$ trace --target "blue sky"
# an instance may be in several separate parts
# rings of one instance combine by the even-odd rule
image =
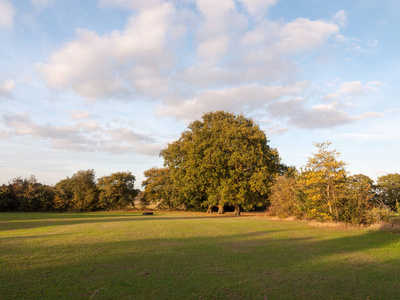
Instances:
[[[362,173],[374,179],[382,175],[399,171],[399,130],[400,26],[400,2],[396,0],[355,0],[351,1],[283,0],[97,0],[0,0],[0,185],[18,176],[27,177],[34,174],[41,183],[54,184],[79,170],[94,169],[98,178],[119,171],[131,171],[137,178],[136,187],[140,187],[144,171],[154,166],[162,167],[163,161],[157,155],[168,143],[177,139],[188,124],[209,111],[224,110],[252,117],[268,135],[271,146],[278,149],[284,163],[301,168],[315,150],[313,142],[332,141],[332,147],[339,150],[350,174]]]

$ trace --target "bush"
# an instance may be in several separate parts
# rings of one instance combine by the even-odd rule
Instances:
[[[366,222],[367,224],[382,223],[391,223],[395,224],[400,223],[400,217],[399,213],[396,213],[385,207],[384,208],[380,207],[376,207],[369,210],[368,209],[365,213]]]
[[[282,218],[286,218],[290,216],[294,216],[298,218],[303,218],[303,211],[301,202],[299,198],[301,198],[300,193],[297,188],[297,182],[296,178],[285,176],[277,176],[274,181],[272,188],[272,193],[270,197],[270,204],[269,211],[271,215],[274,215]]]

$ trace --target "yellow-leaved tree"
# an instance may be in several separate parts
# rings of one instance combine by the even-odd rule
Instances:
[[[346,163],[337,158],[341,155],[336,149],[328,150],[332,142],[314,143],[314,145],[318,148],[318,152],[308,159],[308,161],[299,179],[302,190],[305,196],[305,206],[308,217],[320,220],[340,220],[340,211],[342,204],[342,190],[346,183],[346,171],[345,169]]]

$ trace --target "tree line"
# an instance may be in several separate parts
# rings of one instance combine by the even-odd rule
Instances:
[[[159,154],[164,160],[164,168],[153,167],[144,172],[145,180],[141,183],[144,190],[141,199],[141,205],[155,204],[159,209],[187,209],[201,211],[224,213],[226,207],[231,207],[236,215],[240,215],[241,210],[268,209],[271,214],[281,217],[290,217],[358,223],[373,223],[392,216],[395,211],[399,212],[400,182],[400,174],[395,173],[379,177],[376,184],[370,177],[361,174],[350,176],[346,170],[346,163],[340,160],[340,153],[335,149],[329,151],[330,142],[315,144],[318,151],[309,158],[307,164],[299,170],[282,162],[276,149],[270,147],[265,133],[251,118],[222,111],[205,113],[202,118],[191,123],[178,140],[171,143]],[[86,211],[124,209],[134,207],[134,199],[141,192],[134,187],[135,177],[131,172],[119,172],[96,179],[94,170],[80,171],[52,186],[40,184],[33,175],[28,179],[15,178],[0,187],[0,211]]]
[[[63,212],[70,211],[78,212],[85,211],[108,210],[123,209],[133,205],[135,197],[139,194],[140,190],[134,188],[135,176],[130,172],[120,172],[114,173],[108,176],[104,176],[96,180],[94,170],[80,170],[72,176],[62,180],[53,186],[45,185],[38,182],[34,175],[25,179],[18,177],[11,180],[8,185],[4,184],[0,187],[0,211],[15,211],[34,212],[57,211]]]
[[[345,168],[346,163],[339,159],[340,153],[335,149],[329,150],[330,142],[314,144],[319,151],[309,158],[307,164],[301,170],[276,176],[272,188],[269,210],[271,214],[281,217],[287,217],[292,216],[298,218],[315,219],[321,221],[339,221],[360,224],[369,224],[384,221],[394,221],[393,218],[399,219],[399,215],[393,212],[400,212],[399,202],[400,192],[400,173],[389,174],[379,177],[376,184],[369,176],[361,174],[349,176]]]
[[[400,175],[396,173],[379,177],[377,183],[367,176],[361,174],[349,176],[345,168],[347,164],[339,159],[340,154],[336,149],[329,150],[331,143],[316,143],[318,152],[309,158],[305,167],[298,170],[294,167],[285,165],[281,160],[276,149],[269,147],[266,135],[252,119],[222,111],[204,114],[201,121],[192,122],[178,140],[168,145],[159,155],[164,158],[164,168],[152,168],[144,173],[146,179],[143,183],[144,191],[144,201],[157,203],[160,208],[175,209],[179,207],[212,212],[214,207],[218,207],[218,213],[224,213],[224,207],[229,206],[234,207],[234,214],[239,215],[241,209],[248,210],[256,208],[268,209],[271,214],[281,217],[293,216],[299,218],[316,219],[322,221],[341,221],[355,223],[370,223],[386,220],[392,215],[391,211],[399,212],[400,182]]]

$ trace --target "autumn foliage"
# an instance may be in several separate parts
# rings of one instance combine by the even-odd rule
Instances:
[[[285,218],[290,217],[364,224],[388,220],[400,212],[400,173],[389,174],[379,177],[376,184],[367,175],[359,174],[350,176],[346,168],[347,164],[340,159],[340,154],[336,149],[330,150],[331,142],[316,143],[317,150],[299,171],[282,163],[276,149],[269,147],[269,142],[263,130],[251,118],[222,111],[205,113],[201,120],[193,121],[177,140],[167,145],[159,154],[164,160],[164,168],[153,167],[143,173],[146,179],[141,183],[144,190],[141,200],[142,208],[154,203],[158,209],[172,210],[177,209],[192,210],[224,213],[226,206],[234,210],[234,214],[239,215],[241,210],[268,209],[270,214]],[[140,191],[134,188],[136,177],[130,172],[118,172],[96,179],[94,170],[80,170],[71,176],[61,180],[54,186],[44,185],[38,182],[34,175],[26,179],[18,177],[11,180],[8,185],[0,185],[0,211],[86,211],[134,208],[134,200]]]
[[[373,181],[367,176],[361,174],[349,176],[345,169],[346,163],[338,159],[340,154],[336,149],[332,150],[327,150],[331,143],[328,142],[315,144],[319,151],[308,159],[307,163],[303,169],[293,176],[284,175],[276,177],[272,189],[270,210],[271,214],[283,217],[293,216],[299,218],[315,219],[321,221],[340,221],[352,223],[370,223],[378,220],[371,220],[370,216],[373,209],[387,210],[387,207],[382,207],[379,202],[377,197],[384,190],[374,185]]]

